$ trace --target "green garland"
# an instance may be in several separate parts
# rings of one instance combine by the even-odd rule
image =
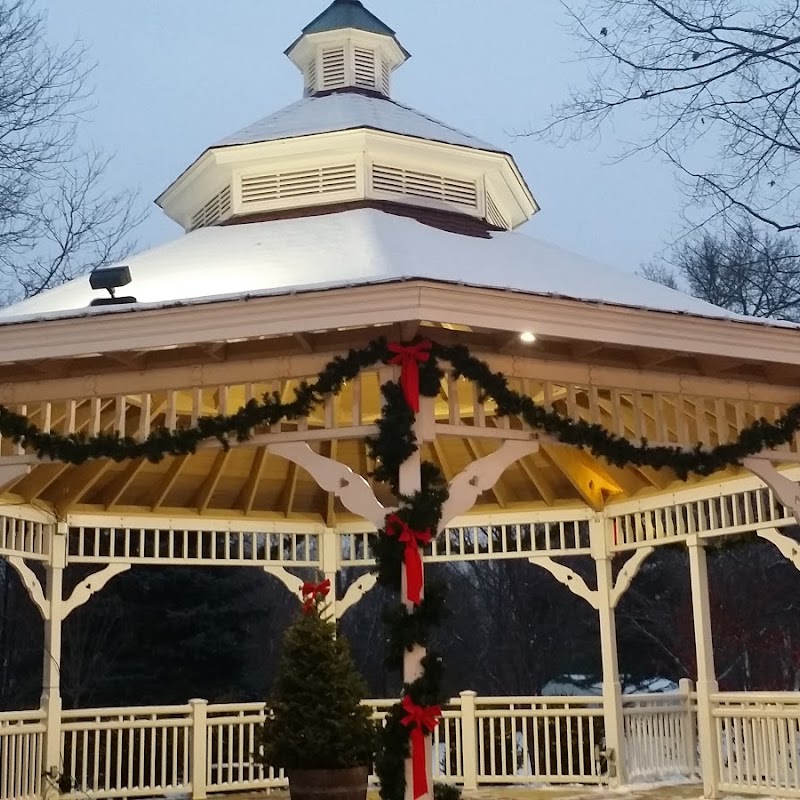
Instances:
[[[362,371],[393,359],[386,340],[382,338],[331,361],[312,383],[304,382],[297,388],[294,400],[284,404],[277,393],[266,395],[261,402],[253,400],[231,415],[201,416],[194,427],[172,430],[157,428],[143,442],[107,432],[92,436],[44,432],[24,416],[0,406],[0,435],[42,458],[78,465],[92,458],[108,458],[118,461],[142,457],[156,463],[165,457],[192,454],[203,441],[217,439],[224,448],[250,438],[257,429],[305,418],[331,395],[338,394],[347,381],[355,379]],[[735,442],[704,450],[702,443],[689,452],[677,447],[649,445],[644,438],[637,444],[606,430],[603,426],[570,418],[536,404],[530,397],[510,389],[506,378],[472,355],[465,347],[432,344],[430,361],[420,366],[420,394],[436,398],[443,373],[439,363],[448,361],[454,374],[478,385],[481,399],[495,402],[498,417],[518,416],[532,429],[545,432],[564,443],[585,449],[617,466],[669,467],[685,480],[691,473],[708,475],[758,452],[788,443],[800,429],[800,404],[795,404],[774,424],[762,418],[740,432]],[[369,453],[376,463],[373,478],[388,484],[401,503],[396,515],[414,531],[438,530],[448,491],[444,477],[436,465],[423,461],[420,491],[410,496],[399,495],[399,467],[419,449],[413,428],[415,417],[398,382],[388,382],[381,387],[384,405],[375,436],[368,438]],[[388,667],[400,670],[405,652],[430,645],[431,634],[446,615],[445,587],[432,581],[427,584],[422,604],[410,611],[399,599],[405,545],[381,529],[376,541],[376,572],[379,583],[399,596],[384,612]],[[405,791],[404,761],[409,755],[409,732],[401,722],[405,712],[399,704],[390,711],[377,758],[383,800],[403,800]],[[422,661],[423,675],[403,688],[419,707],[442,705],[443,665],[441,657],[431,649]]]

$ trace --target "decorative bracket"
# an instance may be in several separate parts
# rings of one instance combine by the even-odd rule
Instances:
[[[318,454],[305,442],[269,444],[268,451],[294,463],[306,470],[323,490],[334,493],[348,510],[372,523],[378,529],[383,527],[386,515],[391,512],[378,501],[368,481],[340,462]]]
[[[302,600],[302,588],[304,581],[291,573],[283,567],[269,566],[264,566],[262,570],[266,573],[274,576],[284,584],[289,591],[299,599]]]
[[[599,610],[599,592],[589,588],[584,579],[572,569],[546,556],[536,556],[529,559],[530,563],[544,568],[554,577],[574,594],[586,600],[595,610]]]
[[[778,549],[785,559],[791,562],[796,569],[800,571],[800,543],[781,533],[774,527],[757,531],[757,535],[761,538],[772,543]]]
[[[611,593],[611,607],[616,608],[620,600],[624,594],[629,588],[633,580],[638,573],[644,561],[653,553],[655,548],[651,546],[636,550],[626,563],[621,568]]]
[[[743,465],[762,480],[775,494],[781,503],[792,511],[796,521],[800,524],[800,486],[777,470],[770,461],[758,458],[748,458],[743,460]]]
[[[571,568],[545,556],[534,556],[529,559],[530,563],[541,567],[545,569],[574,594],[586,600],[595,610],[599,610],[601,605],[599,591],[590,589],[583,578]],[[616,608],[621,598],[628,589],[646,559],[654,551],[654,547],[647,547],[636,551],[632,557],[624,564],[619,573],[612,589],[609,601],[611,609]]]
[[[131,564],[110,564],[106,568],[91,575],[76,586],[68,600],[64,603],[61,616],[62,620],[66,619],[75,609],[87,603],[92,596],[102,590],[112,578],[131,569]]]
[[[357,580],[348,588],[342,600],[335,600],[336,619],[341,619],[345,612],[358,603],[377,583],[377,576],[372,573],[368,573]]]
[[[21,557],[15,556],[8,556],[7,561],[17,572],[30,597],[40,612],[43,619],[47,622],[50,618],[50,609],[46,599],[44,591],[40,582],[34,573]]]
[[[449,488],[449,499],[443,504],[441,529],[445,528],[451,521],[473,507],[481,494],[494,486],[507,468],[520,459],[537,451],[539,447],[538,441],[513,441],[507,441],[495,452],[473,462],[451,481]]]

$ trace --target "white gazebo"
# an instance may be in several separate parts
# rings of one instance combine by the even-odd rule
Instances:
[[[511,154],[395,101],[391,75],[409,56],[391,30],[355,0],[335,0],[286,51],[304,76],[304,98],[207,148],[157,200],[187,235],[0,312],[0,403],[60,442],[154,441],[272,397],[286,404],[334,358],[376,340],[461,345],[507,379],[510,389],[566,420],[593,422],[619,437],[689,450],[732,442],[757,419],[778,420],[800,399],[800,334],[793,324],[748,319],[514,231],[539,209]],[[400,493],[419,490],[421,459],[435,463],[451,487],[439,534],[424,550],[424,562],[520,558],[548,571],[597,611],[601,628],[603,697],[479,698],[467,690],[447,706],[427,754],[429,772],[470,789],[490,784],[600,783],[701,775],[707,798],[727,792],[800,797],[800,696],[719,693],[715,675],[704,546],[713,538],[749,534],[768,540],[800,569],[800,545],[782,530],[800,519],[800,437],[707,476],[682,479],[673,469],[613,464],[501,409],[477,385],[445,368],[437,397],[423,395],[413,424],[419,448],[400,467]],[[299,593],[298,568],[315,568],[330,578],[345,567],[373,565],[372,541],[399,500],[376,479],[368,444],[383,410],[382,385],[399,379],[398,365],[371,363],[305,416],[257,426],[244,441],[207,434],[195,451],[160,458],[55,458],[14,437],[7,412],[0,417],[0,555],[17,571],[46,623],[42,708],[0,715],[0,800],[30,800],[60,791],[67,798],[108,798],[246,790],[282,785],[282,775],[252,764],[254,730],[265,717],[261,704],[62,710],[59,685],[62,622],[117,575],[140,565],[245,566],[263,570]],[[618,674],[614,609],[646,558],[660,545],[688,547],[698,670],[675,694],[622,696]],[[344,615],[376,582],[368,573],[333,600],[336,616]],[[597,583],[590,586],[569,565],[569,556],[593,557]],[[63,573],[76,565],[98,569],[65,597]],[[406,678],[419,674],[420,648],[406,659]],[[376,715],[384,715],[390,701],[374,701]]]

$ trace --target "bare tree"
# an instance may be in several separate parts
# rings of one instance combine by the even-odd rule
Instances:
[[[596,135],[626,110],[635,115],[633,140],[621,153],[622,158],[641,151],[656,152],[677,168],[691,194],[713,213],[742,212],[781,231],[800,228],[800,138],[798,102],[800,83],[800,0],[562,0],[581,43],[581,57],[590,65],[585,87],[573,91],[568,100],[554,110],[548,126],[533,133],[562,141]]]
[[[704,232],[697,233],[676,247],[665,261],[648,265],[642,269],[642,274],[652,280],[676,288],[684,283],[692,294],[718,306],[749,316],[778,318],[795,321],[800,320],[800,252],[791,238],[764,230],[759,231],[747,217],[721,235]]]
[[[135,194],[128,191],[110,192],[103,186],[108,159],[101,151],[78,149],[81,118],[89,106],[88,73],[85,50],[78,44],[56,49],[46,39],[45,20],[32,0],[0,0],[0,272],[5,278],[0,297],[3,303],[31,296],[103,264],[125,256],[133,243],[127,238],[143,217],[135,211]]]

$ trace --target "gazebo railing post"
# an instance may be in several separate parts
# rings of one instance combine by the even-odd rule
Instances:
[[[706,554],[704,543],[695,535],[688,538],[687,543],[689,554],[690,575],[697,668],[697,710],[700,766],[705,798],[719,798],[719,745],[713,713],[713,696],[719,691],[715,671]]]
[[[693,702],[694,685],[692,679],[684,678],[679,681],[679,689],[684,707],[684,716],[685,734],[683,738],[687,768],[687,777],[691,779],[698,775],[697,752],[696,717]]]
[[[45,730],[43,748],[44,759],[43,770],[46,777],[44,797],[59,795],[58,782],[62,771],[61,736],[62,701],[60,680],[62,659],[63,575],[66,564],[68,525],[60,521],[52,530],[50,556],[45,568],[46,576],[44,618],[44,653],[41,707],[45,717]]]
[[[608,535],[608,521],[602,518],[590,519],[590,542],[597,575],[597,608],[599,617],[602,669],[602,690],[606,756],[608,762],[609,785],[620,786],[625,782],[624,725],[621,684],[619,674],[615,614],[613,595],[614,581]]]
[[[461,703],[461,735],[462,749],[463,789],[468,790],[476,790],[478,786],[478,753],[477,738],[476,691],[464,691],[460,693]]]
[[[191,699],[190,703],[191,709],[191,794],[192,800],[205,800],[207,796],[207,772],[208,750],[207,721],[208,701],[204,699]]]

